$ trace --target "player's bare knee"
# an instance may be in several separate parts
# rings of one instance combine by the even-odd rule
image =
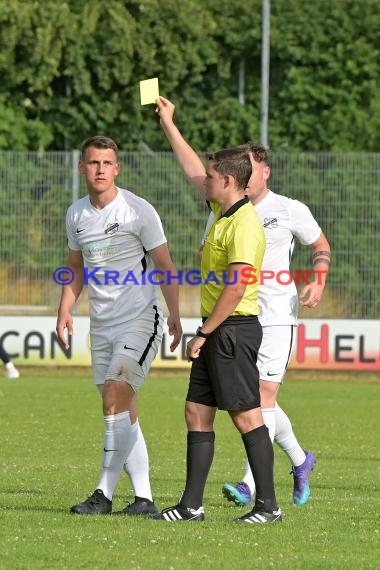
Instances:
[[[281,384],[270,382],[264,380],[260,380],[260,394],[261,408],[270,408],[274,407],[277,399],[277,395]]]
[[[228,412],[235,426],[241,434],[247,433],[250,431],[259,427],[264,424],[262,416],[261,408],[255,408],[250,410],[236,411],[230,411]]]
[[[212,431],[215,414],[214,408],[202,405],[187,401],[185,407],[185,418],[188,431]]]
[[[107,380],[104,385],[102,396],[103,398],[103,411],[104,415],[113,415],[125,411],[129,411],[131,408],[132,401],[135,396],[135,393],[131,386],[125,382],[111,380]]]

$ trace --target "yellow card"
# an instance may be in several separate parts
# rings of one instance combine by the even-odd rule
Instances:
[[[157,77],[151,79],[140,81],[140,95],[141,105],[143,105],[155,103],[155,100],[159,97],[159,93],[158,78]]]

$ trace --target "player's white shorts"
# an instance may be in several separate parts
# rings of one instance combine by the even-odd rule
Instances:
[[[284,376],[290,359],[292,349],[295,325],[281,325],[277,326],[262,326],[263,336],[258,355],[257,364],[260,379],[277,383],[283,383]]]
[[[92,326],[90,332],[93,376],[95,384],[104,384],[107,379],[127,382],[136,392],[140,389],[148,373],[153,360],[157,353],[162,339],[163,327],[163,315],[161,309],[155,305],[147,309],[139,318],[116,325],[110,326]]]

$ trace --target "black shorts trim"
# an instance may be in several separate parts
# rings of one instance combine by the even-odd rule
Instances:
[[[159,324],[159,314],[158,309],[156,305],[154,305],[153,308],[155,311],[154,319],[153,332],[138,362],[140,366],[142,366],[157,335],[158,328]]]
[[[285,367],[285,373],[288,367],[292,351],[294,334],[294,325],[291,325],[291,333],[289,351],[287,361]]]

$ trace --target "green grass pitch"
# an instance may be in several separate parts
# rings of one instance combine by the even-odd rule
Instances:
[[[124,568],[129,570],[232,569],[374,569],[380,567],[379,482],[379,378],[357,375],[350,380],[290,371],[280,394],[280,403],[292,420],[295,431],[305,448],[315,452],[318,461],[311,478],[312,497],[305,507],[292,506],[292,482],[288,460],[280,450],[275,449],[275,470],[278,501],[285,515],[282,524],[258,527],[231,524],[232,519],[247,510],[226,502],[221,495],[221,486],[226,481],[235,482],[242,475],[243,445],[226,412],[217,415],[215,456],[205,493],[206,522],[202,523],[176,523],[105,516],[82,517],[69,514],[69,506],[83,499],[94,490],[100,474],[103,425],[99,395],[94,387],[88,370],[24,370],[21,379],[14,381],[0,378],[1,471],[0,484],[0,569],[92,569]],[[158,508],[175,504],[184,486],[186,432],[183,415],[184,398],[187,386],[187,374],[153,372],[140,393],[140,419],[150,452],[152,485]],[[114,508],[118,509],[133,499],[128,478],[123,473],[114,496]]]

